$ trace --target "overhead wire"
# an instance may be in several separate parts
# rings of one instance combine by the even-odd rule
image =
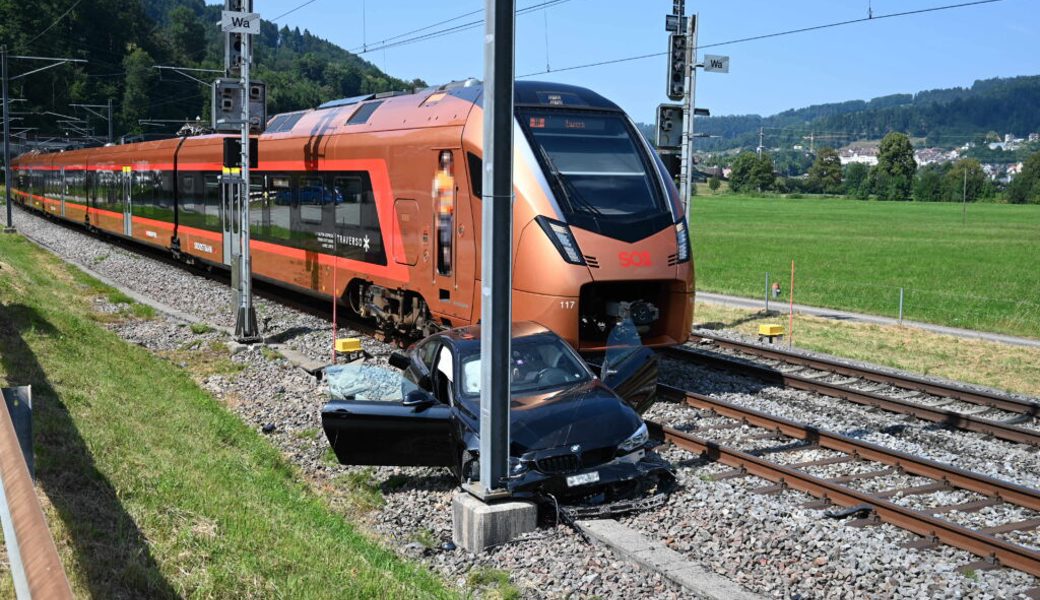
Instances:
[[[1000,2],[1005,0],[974,0],[974,1],[878,15],[872,15],[867,17],[789,30],[753,36],[720,42],[699,45],[693,50],[712,48],[749,42],[850,25],[860,23],[955,9]],[[667,51],[639,55],[553,69],[553,72],[568,71],[627,62],[668,55]],[[550,71],[540,71],[517,76],[518,79],[545,74]]]
[[[280,19],[309,5],[317,1],[318,0],[308,0],[293,8],[269,20],[272,23],[276,22]]]
[[[389,41],[385,44],[369,46],[358,54],[363,54],[433,39],[475,28],[483,24],[485,19],[481,18],[443,29],[416,36],[395,41]],[[548,0],[516,10],[514,14],[518,16],[566,3],[572,0]],[[461,16],[447,21],[458,20]],[[429,29],[425,27],[420,30]],[[473,12],[468,14],[477,14]]]
[[[62,20],[66,16],[82,2],[82,0],[76,0],[68,9],[53,21],[50,25],[35,36],[26,43],[26,46],[30,45],[45,34]]]

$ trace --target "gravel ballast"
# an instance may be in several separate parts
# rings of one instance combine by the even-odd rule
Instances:
[[[469,590],[468,575],[478,568],[506,569],[524,598],[682,598],[689,594],[666,579],[624,562],[605,549],[589,544],[567,526],[548,527],[478,556],[445,545],[451,538],[450,502],[456,486],[445,469],[386,467],[345,467],[337,464],[320,429],[320,409],[328,397],[327,386],[279,357],[251,346],[229,356],[236,369],[204,378],[200,383],[255,429],[270,431],[267,436],[334,506],[378,534],[402,554],[421,560],[461,590]],[[977,558],[947,546],[920,551],[902,547],[914,536],[890,526],[855,528],[801,506],[811,498],[796,491],[764,496],[750,491],[768,483],[753,477],[712,481],[709,476],[729,469],[702,459],[668,446],[659,452],[675,464],[681,487],[662,508],[622,518],[624,524],[752,590],[772,598],[1012,598],[1038,583],[1035,578],[1006,568],[961,575],[956,568]],[[1032,487],[1040,487],[1040,459],[1035,452],[975,434],[945,430],[883,412],[801,392],[767,387],[717,372],[663,360],[661,381],[739,404]],[[199,320],[224,327],[234,326],[228,287],[155,260],[140,256],[18,210],[15,215],[17,228],[70,262],[78,263],[142,295],[198,316]],[[317,360],[327,360],[332,334],[326,320],[257,298],[258,319],[281,343]],[[174,353],[193,347],[216,348],[230,340],[222,331],[194,332],[185,322],[162,315],[152,320],[110,324],[121,337],[160,353]],[[706,416],[684,406],[659,402],[647,417],[671,423],[691,422]],[[953,491],[896,499],[909,506],[930,506],[974,499],[971,494]],[[384,364],[392,346],[363,337],[374,364]],[[980,511],[957,516],[969,525],[984,526],[1005,513]],[[868,484],[892,487],[921,483],[916,477],[897,476]],[[829,457],[826,451],[810,450],[776,458],[793,461]],[[1034,531],[1004,538],[1017,543],[1040,545]],[[712,431],[712,438],[737,440],[742,430]],[[849,473],[848,465],[834,465],[813,474]],[[368,505],[358,501],[359,492],[378,490]],[[778,442],[762,439],[741,448],[767,447]]]

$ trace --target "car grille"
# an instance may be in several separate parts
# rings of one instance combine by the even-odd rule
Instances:
[[[540,458],[536,462],[537,469],[543,473],[552,474],[571,472],[578,470],[580,466],[580,458],[575,454],[565,454]]]
[[[609,462],[614,458],[616,450],[612,447],[604,448],[582,451],[582,466],[588,468]]]

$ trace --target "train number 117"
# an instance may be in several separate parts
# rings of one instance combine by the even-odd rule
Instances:
[[[575,308],[577,302],[573,300],[561,300],[560,305],[561,309],[569,310]]]

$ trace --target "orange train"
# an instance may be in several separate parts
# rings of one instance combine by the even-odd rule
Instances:
[[[375,318],[385,330],[418,335],[443,327],[472,324],[479,320],[482,126],[481,83],[470,80],[410,94],[373,95],[330,102],[315,109],[275,115],[258,141],[258,167],[250,170],[250,232],[254,276],[305,293],[337,297],[361,316]],[[693,262],[682,202],[661,160],[618,106],[589,89],[554,83],[516,82],[514,154],[513,318],[541,322],[581,350],[601,349],[613,322],[629,316],[650,345],[671,345],[687,340],[693,316]],[[13,161],[15,201],[59,218],[167,250],[186,260],[229,266],[238,228],[226,207],[222,186],[223,135],[206,135],[54,153],[30,153]]]

